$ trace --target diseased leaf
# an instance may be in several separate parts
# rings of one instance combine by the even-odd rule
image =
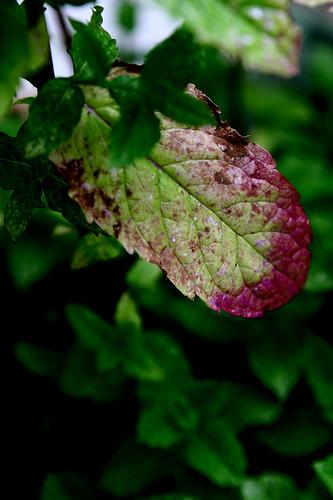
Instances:
[[[80,122],[69,141],[50,155],[52,160],[68,181],[70,196],[80,204],[89,222],[95,221],[103,230],[119,239],[129,253],[135,251],[143,258],[160,266],[180,291],[190,298],[200,296],[214,311],[224,310],[233,314],[246,317],[257,317],[288,302],[302,287],[306,278],[310,256],[307,247],[310,241],[309,222],[300,205],[298,193],[279,172],[271,155],[260,147],[246,140],[225,123],[217,127],[187,128],[162,117],[162,137],[148,157],[136,160],[125,169],[107,169],[110,127],[93,112],[85,109]],[[80,169],[71,168],[79,161]]]
[[[32,103],[30,107],[30,115],[27,124],[25,141],[26,145],[26,157],[31,158],[48,153],[65,141],[69,138],[74,127],[79,121],[84,100],[82,90],[77,86],[73,85],[69,79],[59,78],[47,82]]]
[[[185,26],[193,32],[200,41],[216,46],[228,55],[234,57],[240,57],[247,67],[286,76],[291,76],[298,72],[298,56],[300,41],[300,30],[292,21],[289,11],[289,0],[280,0],[276,2],[271,0],[259,5],[247,2],[236,5],[230,0],[225,1],[215,0],[205,0],[205,7],[199,0],[154,0],[174,16],[185,21]]]
[[[313,466],[317,474],[326,486],[332,495],[333,493],[333,455],[330,455],[323,460],[317,461],[313,464]]]

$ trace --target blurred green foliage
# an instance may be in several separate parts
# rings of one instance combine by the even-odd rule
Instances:
[[[191,302],[181,296],[164,278],[162,272],[155,266],[125,255],[115,240],[90,232],[79,209],[67,196],[66,186],[60,177],[49,173],[42,156],[30,161],[23,159],[21,142],[7,138],[0,143],[0,179],[5,190],[0,193],[0,244],[3,260],[4,318],[8,307],[10,323],[4,323],[5,355],[15,352],[4,381],[16,376],[27,401],[19,424],[28,435],[31,415],[43,431],[33,430],[46,441],[42,464],[22,464],[37,481],[25,484],[25,497],[46,500],[84,500],[117,498],[167,500],[325,500],[333,497],[333,344],[329,330],[333,284],[333,142],[333,35],[315,28],[316,12],[311,10],[314,21],[304,22],[305,41],[300,75],[290,80],[246,72],[239,64],[226,60],[216,48],[200,46],[200,63],[191,77],[196,84],[221,106],[223,118],[272,152],[281,170],[297,188],[313,226],[312,264],[305,290],[288,305],[256,321],[215,314],[198,300]],[[54,137],[55,144],[70,132],[81,107],[80,89],[74,81],[54,80],[60,94],[58,111],[70,99],[68,119],[62,138]],[[24,66],[18,36],[5,56],[13,62],[8,81],[1,79],[0,88],[7,86],[0,107],[4,114]],[[175,50],[161,45],[148,55],[145,85],[160,89],[156,105],[162,109],[163,85],[149,73],[158,69],[160,51]],[[126,29],[134,28],[133,2],[121,2],[120,23]],[[1,131],[15,137],[19,120],[16,115],[9,115],[0,122]],[[171,75],[169,83],[178,89],[180,55],[165,69]],[[122,83],[140,113],[143,107],[130,81]],[[43,107],[42,94],[33,114],[53,113],[53,108]],[[34,140],[43,141],[49,122],[44,129],[33,130]],[[15,244],[10,240],[7,229],[16,239],[31,220],[29,228]],[[94,57],[88,72],[101,69]],[[16,168],[24,178],[24,184],[17,185]],[[78,426],[78,441],[69,439]],[[27,22],[22,18],[7,21],[14,24]],[[7,70],[0,55],[0,73]],[[24,198],[17,215],[17,197]],[[80,67],[79,48],[75,57]],[[78,30],[83,39],[88,32]],[[13,37],[8,34],[7,45]]]

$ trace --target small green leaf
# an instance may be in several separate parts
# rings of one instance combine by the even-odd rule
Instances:
[[[149,289],[155,285],[160,279],[163,273],[159,267],[153,264],[144,261],[140,259],[138,259],[129,270],[126,275],[126,281],[130,286]]]
[[[169,448],[182,441],[183,437],[183,432],[175,427],[172,422],[168,421],[167,414],[160,408],[157,407],[144,410],[140,415],[137,428],[138,441],[151,447],[156,448]]]
[[[265,473],[257,479],[248,479],[242,484],[241,491],[244,500],[296,500],[301,498],[292,479],[286,475],[275,473]]]
[[[310,454],[324,446],[330,441],[332,434],[329,425],[324,422],[313,413],[305,410],[300,410],[291,414],[287,414],[274,424],[258,432],[258,438],[270,448],[282,455],[296,457]]]
[[[84,236],[80,241],[72,259],[71,265],[72,269],[80,269],[88,267],[96,263],[108,261],[119,257],[123,255],[123,250],[120,244],[114,238],[106,237],[100,234],[96,235],[91,233]]]
[[[327,418],[333,423],[333,393],[332,389],[333,385],[333,348],[331,344],[322,338],[310,336],[307,343],[305,363],[305,373],[309,384],[314,394],[314,396],[317,402],[323,409]]]
[[[302,353],[302,347],[296,337],[292,334],[293,331],[286,328],[270,331],[270,335],[260,335],[254,342],[250,342],[248,348],[248,353],[250,365],[254,373],[261,381],[266,386],[281,400],[286,398],[299,379],[301,371]]]
[[[113,330],[112,326],[104,320],[102,318],[89,308],[83,305],[77,304],[69,304],[66,308],[66,317],[77,336],[84,346],[94,351],[97,351],[104,346],[112,334]]]
[[[138,494],[144,487],[158,478],[162,472],[163,463],[159,452],[133,444],[125,443],[117,450],[110,463],[105,469],[102,476],[101,483],[103,489],[119,497],[126,497]]]
[[[137,308],[133,300],[128,293],[124,293],[121,297],[117,305],[114,318],[117,325],[121,326],[123,328],[128,328],[136,330],[140,330],[142,326],[142,320],[140,316]]]
[[[84,101],[82,90],[77,86],[72,84],[70,79],[59,78],[48,81],[43,87],[33,102],[30,107],[30,115],[27,124],[25,141],[26,145],[26,157],[31,158],[48,153],[67,140],[70,136],[75,125],[79,122]]]
[[[101,26],[103,20],[102,15],[103,8],[99,6],[94,7],[91,20],[88,25],[83,24],[77,21],[72,20],[71,22],[76,32],[72,38],[71,54],[73,59],[75,70],[75,75],[78,79],[93,82],[100,81],[104,79],[110,70],[112,65],[118,54],[118,50],[116,42]]]
[[[322,481],[328,489],[333,496],[333,454],[328,456],[325,459],[314,462],[313,466],[318,476]]]
[[[118,7],[118,21],[120,25],[126,32],[130,32],[134,30],[137,20],[137,12],[138,6],[131,0],[122,0]]]
[[[156,92],[156,96],[154,99],[154,107],[164,114],[180,123],[191,125],[214,124],[215,120],[210,110],[205,103],[190,95],[172,88],[167,83],[161,86]]]
[[[0,186],[4,189],[12,190],[27,182],[30,176],[30,168],[28,164],[22,160],[20,147],[18,139],[9,136],[3,133],[0,133]]]
[[[244,451],[240,443],[234,435],[228,425],[227,426],[221,418],[214,421],[206,422],[206,428],[197,435],[191,439],[185,450],[185,459],[190,466],[207,477],[216,484],[220,486],[238,486],[242,481],[244,472],[246,465],[246,459]]]
[[[27,186],[19,188],[14,191],[9,199],[5,209],[4,220],[5,225],[12,239],[15,241],[24,233],[32,217],[33,209],[42,207],[41,196],[41,183],[35,182]]]
[[[64,354],[42,348],[26,342],[21,342],[15,345],[15,354],[17,358],[23,366],[34,374],[56,378],[58,377],[64,362]]]
[[[121,118],[116,124],[112,132],[109,146],[110,150],[109,157],[109,165],[112,167],[121,167],[126,166],[133,162],[136,158],[141,158],[150,153],[153,147],[160,138],[159,121],[150,107],[141,97],[138,101],[129,101],[121,107]]]
[[[64,473],[60,474],[48,474],[45,479],[42,489],[40,500],[94,500],[94,497],[91,486],[86,478],[70,473]]]

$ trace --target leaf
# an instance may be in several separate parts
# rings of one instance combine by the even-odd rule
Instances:
[[[135,495],[141,491],[144,487],[155,480],[162,475],[163,462],[161,458],[160,452],[136,445],[128,443],[124,443],[115,453],[110,464],[106,466],[102,476],[101,483],[102,488],[119,497],[126,497],[130,495]]]
[[[30,177],[30,170],[29,166],[22,158],[18,140],[3,133],[0,133],[0,184],[1,188],[10,190],[18,188],[22,183],[26,183]]]
[[[255,374],[261,381],[268,388],[281,400],[286,398],[299,379],[301,372],[302,352],[303,344],[300,343],[297,337],[293,335],[293,331],[285,328],[271,330],[270,335],[260,335],[254,342],[250,342],[248,346],[248,357],[251,368]]]
[[[19,188],[14,191],[9,199],[5,209],[4,219],[5,225],[12,239],[15,241],[24,233],[32,217],[33,209],[44,206],[43,205],[40,198],[41,196],[41,183],[35,182],[27,186]]]
[[[140,316],[136,306],[133,300],[128,293],[124,293],[121,297],[117,305],[115,313],[115,323],[119,326],[125,329],[140,330],[142,326],[142,320]]]
[[[122,0],[118,7],[117,11],[118,22],[123,30],[126,32],[132,32],[136,26],[138,14],[137,9],[138,6],[131,0]]]
[[[79,80],[94,81],[103,80],[110,70],[112,65],[118,54],[118,50],[116,42],[102,27],[102,16],[103,8],[97,5],[93,10],[92,18],[87,25],[81,23],[72,19],[71,23],[76,32],[72,38],[71,53],[73,59],[75,70],[75,75]]]
[[[141,99],[137,101],[129,102],[122,107],[122,114],[120,119],[113,129],[109,146],[110,150],[109,159],[109,163],[110,167],[121,167],[130,164],[134,159],[143,157],[149,153],[160,137],[159,125],[159,121],[145,101]]]
[[[224,310],[233,314],[246,317],[257,317],[288,302],[303,286],[309,265],[309,253],[307,249],[310,239],[309,223],[300,204],[297,192],[278,171],[270,154],[255,144],[248,142],[226,124],[218,128],[207,127],[190,130],[168,120],[163,120],[161,140],[146,158],[136,161],[124,169],[107,170],[105,160],[108,156],[108,141],[109,127],[92,112],[85,110],[80,123],[76,128],[69,142],[52,154],[50,158],[67,178],[70,186],[70,196],[80,204],[89,221],[94,221],[110,235],[115,235],[130,253],[135,251],[146,260],[160,266],[184,295],[193,298],[197,295],[216,311]],[[70,167],[79,159],[82,169],[74,175]],[[94,158],[93,169],[90,161],[92,153]]]
[[[325,459],[314,462],[313,466],[318,476],[329,490],[332,495],[333,493],[333,455],[328,455]]]
[[[26,143],[26,155],[29,159],[43,154],[47,154],[69,138],[73,129],[80,119],[82,109],[84,102],[82,90],[77,86],[73,85],[70,79],[61,78],[57,78],[46,83],[32,103],[30,107],[30,115],[27,124],[25,141]]]
[[[146,409],[140,415],[137,430],[138,442],[154,448],[168,448],[182,441],[183,437],[183,433],[168,421],[167,416],[163,410],[157,407],[156,408]]]
[[[263,442],[270,448],[282,455],[294,457],[302,456],[310,454],[327,444],[330,440],[332,435],[329,425],[324,422],[313,413],[305,410],[301,410],[284,416],[277,422],[271,426],[264,429],[258,433],[259,440]]]
[[[63,473],[59,474],[48,474],[45,479],[42,489],[40,500],[93,500],[94,497],[91,486],[86,478],[72,473]]]
[[[73,269],[80,269],[88,267],[95,264],[95,263],[108,261],[119,257],[123,255],[123,251],[121,246],[114,238],[106,237],[100,234],[98,236],[91,233],[82,237],[78,245],[72,258],[71,267]]]
[[[203,420],[213,417],[223,416],[223,418],[229,425],[233,431],[239,433],[249,426],[268,424],[276,420],[280,412],[280,406],[249,386],[232,382],[221,382],[206,380],[196,384],[192,396],[196,402],[196,406],[201,410]],[[202,404],[203,400],[207,401],[203,407]]]
[[[195,43],[192,35],[183,29],[179,29],[171,36],[163,42],[155,47],[148,53],[141,74],[142,85],[148,95],[153,109],[160,111],[165,115],[179,122],[195,125],[199,125],[207,123],[214,123],[214,119],[210,110],[203,102],[184,92],[185,86],[195,78],[202,60],[200,47]]]
[[[112,326],[104,320],[102,318],[89,308],[83,305],[77,304],[68,304],[66,308],[66,316],[72,328],[75,332],[78,338],[86,348],[96,351],[103,347],[108,339],[112,334]]]
[[[161,279],[162,273],[160,269],[155,265],[138,259],[129,270],[126,275],[126,282],[130,285],[136,287],[142,288],[146,288],[150,289]]]
[[[53,378],[57,378],[63,365],[64,359],[63,353],[58,353],[50,350],[44,349],[26,342],[20,342],[15,345],[15,354],[20,363],[27,369],[33,373],[39,375],[47,376]]]
[[[206,0],[204,10],[200,1],[194,0],[154,0],[158,4],[168,10],[170,14],[185,21],[185,26],[193,32],[201,42],[208,43],[221,49],[226,55],[241,58],[247,67],[284,76],[292,76],[298,72],[298,56],[300,41],[300,30],[292,21],[289,11],[289,2],[285,0],[275,3],[271,1],[256,5],[245,3],[235,7],[231,0],[224,2],[217,0]]]
[[[205,432],[200,432],[197,436],[193,437],[187,446],[185,452],[185,459],[190,466],[207,477],[216,484],[220,486],[236,486],[241,483],[246,465],[246,458],[241,444],[233,434],[228,426],[223,423],[222,418],[215,421],[207,423]]]
[[[292,479],[286,475],[277,473],[266,473],[261,475],[258,479],[247,479],[243,484],[241,488],[242,495],[244,500],[286,500],[284,499],[296,500],[300,498],[300,496]]]
[[[0,119],[8,111],[15,93],[16,87],[18,84],[19,78],[24,70],[27,60],[28,51],[27,50],[27,32],[22,11],[15,0],[2,0],[0,4],[0,97]]]
[[[322,338],[311,336],[308,339],[305,362],[305,373],[309,384],[314,394],[314,396],[317,402],[323,409],[330,422],[333,422],[333,393],[332,389],[333,383],[333,349],[332,345]]]

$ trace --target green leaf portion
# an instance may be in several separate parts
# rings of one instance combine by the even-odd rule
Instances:
[[[26,157],[31,158],[48,153],[67,140],[70,136],[76,124],[79,122],[84,101],[82,90],[68,79],[58,78],[47,82],[43,87],[36,98],[30,106],[30,115],[27,124],[25,141],[26,147]]]
[[[201,429],[200,433],[191,439],[185,450],[185,459],[190,466],[202,474],[221,487],[226,486],[234,486],[238,485],[242,482],[246,464],[246,456],[240,443],[234,435],[228,425],[226,425],[221,418],[214,421],[210,421],[206,428]]]
[[[59,353],[41,348],[32,344],[25,342],[21,342],[15,345],[15,353],[17,358],[20,362],[23,365],[30,371],[35,374],[55,378],[59,375],[63,365],[63,356]]]
[[[248,479],[243,483],[241,488],[242,494],[244,500],[284,500],[288,499],[292,500],[296,500],[301,498],[299,493],[292,479],[286,475],[275,473],[265,473],[257,479]]]
[[[248,353],[250,365],[253,371],[262,382],[266,386],[281,400],[286,398],[299,379],[301,373],[302,363],[302,350],[297,336],[291,335],[289,330],[284,329],[272,330],[269,336],[260,336],[256,341],[249,343],[248,349]]]
[[[5,225],[10,235],[15,242],[19,236],[21,236],[26,229],[32,217],[33,209],[43,207],[41,200],[42,187],[40,183],[35,182],[28,187],[17,188],[12,194],[6,206],[5,210],[4,219]]]
[[[138,494],[143,488],[161,475],[163,464],[162,458],[159,452],[142,447],[134,444],[126,443],[117,450],[110,463],[104,470],[101,481],[102,488],[119,497],[125,497]]]
[[[73,20],[71,22],[76,32],[72,38],[71,53],[73,59],[75,71],[75,77],[79,79],[87,82],[91,81],[95,83],[104,79],[110,71],[112,65],[118,54],[118,50],[116,42],[102,27],[102,14],[103,8],[97,5],[94,9],[90,22],[86,25]]]
[[[22,11],[15,0],[2,0],[0,6],[0,99],[0,119],[7,112],[12,102],[19,79],[25,68],[28,54],[27,33]]]
[[[322,481],[325,485],[331,494],[333,494],[333,455],[328,455],[325,459],[314,462],[313,466],[317,475]]]
[[[118,22],[124,31],[128,32],[132,32],[136,26],[138,14],[137,10],[138,6],[136,4],[133,0],[123,0],[119,3],[117,14]]]
[[[312,336],[308,338],[305,362],[305,373],[309,384],[314,394],[316,401],[323,409],[327,419],[331,422],[333,422],[333,393],[332,389],[333,383],[333,349],[332,345],[322,338]]]
[[[86,478],[70,473],[65,473],[61,474],[48,474],[45,479],[41,493],[40,500],[93,500],[94,497],[91,486]]]
[[[201,42],[207,43],[220,48],[226,55],[240,57],[247,67],[267,72],[287,76],[293,76],[298,71],[298,55],[300,36],[300,30],[292,21],[289,11],[289,0],[281,0],[275,2],[271,0],[262,4],[250,4],[246,2],[236,7],[231,0],[223,2],[216,0],[206,0],[204,10],[199,0],[156,0],[154,1],[167,10],[174,16],[185,21],[185,26],[193,32]]]
[[[108,261],[119,257],[123,255],[123,251],[121,246],[114,238],[106,237],[100,234],[98,236],[91,233],[82,237],[73,255],[71,265],[72,269],[80,269],[88,267],[95,264],[95,263]]]
[[[324,422],[314,414],[305,410],[299,410],[298,412],[283,416],[279,421],[263,430],[259,431],[258,435],[259,439],[276,452],[282,455],[296,457],[310,454],[324,446],[330,441],[332,434],[329,425]]]

